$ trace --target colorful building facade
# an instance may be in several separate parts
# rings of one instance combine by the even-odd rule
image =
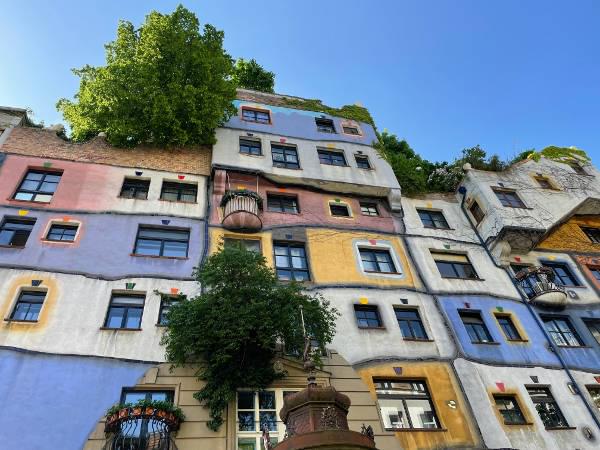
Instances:
[[[101,136],[83,145],[60,140],[55,131],[10,124],[0,138],[0,313],[0,372],[4,381],[0,393],[7,405],[0,414],[0,440],[10,448],[119,449],[106,430],[106,410],[115,403],[139,398],[167,400],[182,408],[187,417],[177,432],[168,434],[168,447],[153,441],[147,422],[129,436],[139,448],[261,450],[262,425],[268,423],[273,444],[285,439],[285,425],[276,418],[286,395],[307,386],[300,360],[283,355],[274,364],[287,375],[263,392],[241,391],[227,409],[225,424],[215,433],[206,426],[210,414],[192,395],[201,388],[193,367],[170,369],[160,342],[169,305],[202,292],[191,272],[210,254],[232,243],[262,254],[282,282],[297,280],[309,291],[321,293],[339,312],[336,336],[323,355],[324,366],[317,371],[317,382],[343,391],[352,401],[348,421],[351,431],[371,426],[379,450],[460,448],[521,449],[597,449],[600,439],[600,174],[592,165],[570,165],[548,160],[519,162],[503,172],[468,170],[456,194],[437,194],[411,198],[400,195],[402,183],[372,145],[378,137],[372,124],[310,110],[301,98],[239,90],[235,105],[239,113],[217,130],[214,148],[121,150],[109,147]]]

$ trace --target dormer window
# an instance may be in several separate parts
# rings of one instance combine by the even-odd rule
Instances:
[[[264,110],[242,107],[242,119],[246,121],[259,123],[266,124],[271,124],[270,113],[268,110]]]
[[[353,126],[343,126],[343,131],[345,134],[354,135],[360,135],[360,132],[358,128]]]
[[[336,133],[334,125],[333,120],[324,118],[316,118],[315,120],[318,132],[329,133]]]

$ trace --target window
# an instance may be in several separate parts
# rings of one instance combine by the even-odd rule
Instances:
[[[318,150],[319,160],[321,164],[329,165],[342,166],[347,166],[346,160],[343,152],[336,151],[322,150]]]
[[[417,308],[395,308],[395,314],[403,336],[406,339],[428,340],[428,338],[421,318]]]
[[[370,162],[368,157],[364,155],[355,155],[355,160],[358,168],[361,169],[371,169],[371,167]]]
[[[555,189],[547,178],[540,176],[536,176],[535,179],[539,186],[543,189]]]
[[[165,390],[143,390],[123,389],[121,396],[121,403],[130,403],[134,404],[141,400],[154,401],[162,401],[173,402],[174,395],[173,391]]]
[[[275,242],[274,247],[276,272],[279,279],[286,281],[292,280],[301,281],[306,281],[310,280],[306,254],[305,249],[303,244],[296,244],[280,242]]]
[[[243,107],[242,110],[242,119],[246,121],[255,122],[265,124],[271,124],[270,116],[270,112],[269,111],[254,109]]]
[[[418,209],[417,211],[420,218],[424,226],[428,228],[445,229],[449,229],[449,226],[442,212],[440,211],[435,211]]]
[[[161,300],[159,312],[158,325],[168,325],[167,314],[171,307],[181,301],[181,297],[173,295],[161,294]]]
[[[163,200],[195,203],[197,199],[197,184],[173,182],[164,181],[162,185],[161,194],[160,198]]]
[[[588,175],[586,171],[584,170],[582,166],[577,163],[570,163],[569,165],[575,172],[576,173],[580,175]]]
[[[577,347],[583,345],[578,335],[568,319],[564,317],[547,316],[542,318],[546,329],[557,346]]]
[[[360,132],[358,128],[353,126],[343,126],[343,131],[345,134],[354,135],[360,135]]]
[[[517,401],[515,396],[511,395],[494,395],[496,407],[502,416],[505,424],[508,425],[521,425],[527,423]]]
[[[145,297],[144,295],[135,295],[113,294],[111,297],[109,306],[104,326],[105,328],[116,329],[140,329]]]
[[[224,238],[224,246],[227,247],[238,246],[252,252],[261,253],[261,241],[257,239],[246,239],[228,238]]]
[[[479,205],[475,200],[471,206],[470,206],[469,210],[474,218],[476,222],[478,226],[484,218],[485,216],[484,212],[482,210]]]
[[[150,184],[150,180],[139,179],[129,178],[125,178],[121,190],[120,197],[124,198],[133,199],[147,199]]]
[[[534,387],[527,387],[527,390],[538,414],[543,423],[546,428],[564,428],[568,427],[568,424],[552,395],[549,388],[536,386]]]
[[[269,431],[271,442],[274,445],[283,440],[285,432],[285,425],[278,419],[280,411],[283,405],[283,401],[286,396],[295,392],[290,390],[274,389],[256,392],[250,391],[238,391],[237,396],[237,450],[263,450],[264,448],[261,441],[263,429],[266,426]]]
[[[362,248],[359,248],[359,251],[363,267],[365,272],[384,273],[398,273],[393,261],[389,250],[378,250]]]
[[[589,267],[589,270],[596,280],[600,282],[600,267]]]
[[[333,216],[340,217],[349,217],[351,216],[349,208],[347,205],[334,203],[330,203],[329,206],[331,215]]]
[[[556,263],[544,261],[543,265],[551,268],[555,275],[555,283],[559,285],[566,286],[578,286],[579,283],[568,267],[566,263]]]
[[[404,380],[374,380],[378,404],[383,422],[383,426],[386,430],[403,429],[435,429],[440,427],[427,386],[424,381]]]
[[[35,322],[38,320],[41,309],[46,296],[46,292],[34,291],[20,291],[19,297],[11,315],[11,320]]]
[[[586,318],[585,322],[590,332],[598,344],[600,344],[600,320],[587,320]]]
[[[261,141],[252,139],[240,138],[240,153],[250,155],[260,156],[262,153]]]
[[[510,341],[522,341],[523,339],[519,333],[515,325],[512,320],[511,316],[507,314],[494,314],[502,330],[506,337]]]
[[[600,228],[595,228],[581,227],[582,230],[590,240],[591,242],[596,244],[600,244]]]
[[[526,278],[519,283],[523,289],[526,295],[530,298],[535,297],[536,293],[534,289],[534,284],[535,282],[532,276]],[[520,271],[530,266],[527,265],[523,265],[511,264],[511,269],[515,275]]]
[[[140,226],[138,232],[134,252],[137,255],[172,257],[187,257],[189,241],[189,230],[170,228],[162,228],[146,226]]]
[[[272,144],[271,146],[273,165],[277,167],[292,169],[299,169],[299,163],[297,151],[295,147]]]
[[[59,172],[54,172],[35,170],[29,170],[20,185],[14,196],[14,200],[20,200],[38,202],[43,202],[47,203],[51,201],[53,195],[60,181],[62,174]]]
[[[52,224],[47,234],[46,239],[50,241],[54,241],[73,242],[75,238],[78,229],[78,225]]]
[[[379,213],[378,208],[376,203],[368,202],[360,202],[361,214],[367,216],[379,216]]]
[[[322,118],[315,118],[316,125],[319,132],[330,133],[336,133],[333,121],[334,120]]]
[[[156,449],[165,447],[164,440],[156,430],[159,417],[154,418],[146,416],[146,418],[128,421],[126,426],[122,428],[122,434],[127,437],[119,444],[115,443],[109,447],[114,450],[135,449]],[[164,390],[144,390],[124,389],[122,392],[120,402],[135,404],[140,401],[163,401],[173,403],[174,395],[174,391]]]
[[[472,343],[489,343],[494,342],[479,312],[475,311],[460,311],[459,314],[470,338]]]
[[[511,191],[496,189],[492,189],[501,203],[504,207],[519,208],[526,208],[525,204],[522,201],[515,191]]]
[[[291,213],[295,214],[299,213],[298,202],[296,196],[281,195],[273,194],[267,194],[267,209],[272,212]]]
[[[5,218],[0,227],[0,245],[5,246],[20,247],[24,247],[36,221],[29,219]]]
[[[594,386],[588,386],[587,388],[589,392],[593,402],[600,412],[600,387]]]
[[[378,306],[362,305],[354,305],[355,316],[358,324],[358,328],[384,328],[378,311]]]
[[[479,279],[478,275],[466,255],[460,254],[436,252],[431,252],[441,276],[445,278],[472,279]]]

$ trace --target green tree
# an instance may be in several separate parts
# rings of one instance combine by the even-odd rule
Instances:
[[[80,85],[74,101],[64,99],[58,100],[57,107],[71,127],[73,140],[86,140],[104,131],[110,144],[129,148],[143,142],[161,146],[178,146],[214,143],[214,129],[236,112],[232,102],[235,97],[235,83],[233,79],[233,59],[223,50],[223,33],[207,23],[201,33],[196,15],[180,5],[171,15],[152,11],[138,30],[131,22],[121,21],[118,26],[116,39],[106,45],[106,65],[97,67],[87,65],[73,72],[80,77]]]
[[[274,93],[275,73],[266,70],[253,59],[247,60],[241,58],[236,61],[234,69],[233,78],[239,87],[259,91],[270,93]]]
[[[301,354],[304,344],[300,313],[302,307],[308,333],[322,345],[330,343],[334,335],[337,312],[322,296],[305,294],[298,283],[280,283],[262,255],[244,249],[238,246],[228,246],[210,256],[196,275],[205,290],[201,295],[172,307],[167,316],[168,326],[161,342],[166,348],[167,360],[178,366],[197,364],[197,376],[206,383],[194,396],[210,410],[211,419],[207,424],[210,429],[217,430],[223,422],[222,413],[239,388],[263,389],[282,375],[274,369],[273,361],[281,344],[285,343],[286,352]]]

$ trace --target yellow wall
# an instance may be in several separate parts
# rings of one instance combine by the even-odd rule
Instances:
[[[600,228],[600,216],[595,215],[593,216],[575,216],[552,232],[544,241],[539,244],[538,248],[542,249],[587,252],[600,252],[600,244],[593,244],[580,227],[580,225],[585,227]]]
[[[468,413],[458,385],[447,364],[441,363],[415,363],[399,362],[379,365],[358,370],[359,374],[370,389],[372,396],[376,398],[375,388],[373,382],[373,378],[425,380],[434,404],[436,414],[441,424],[442,431],[426,430],[422,431],[410,430],[394,432],[396,438],[400,443],[400,448],[407,450],[412,449],[426,449],[474,446],[479,444],[475,433],[473,424]],[[400,376],[396,374],[394,367],[401,367],[403,372]],[[454,402],[455,408],[450,407],[449,402]]]

